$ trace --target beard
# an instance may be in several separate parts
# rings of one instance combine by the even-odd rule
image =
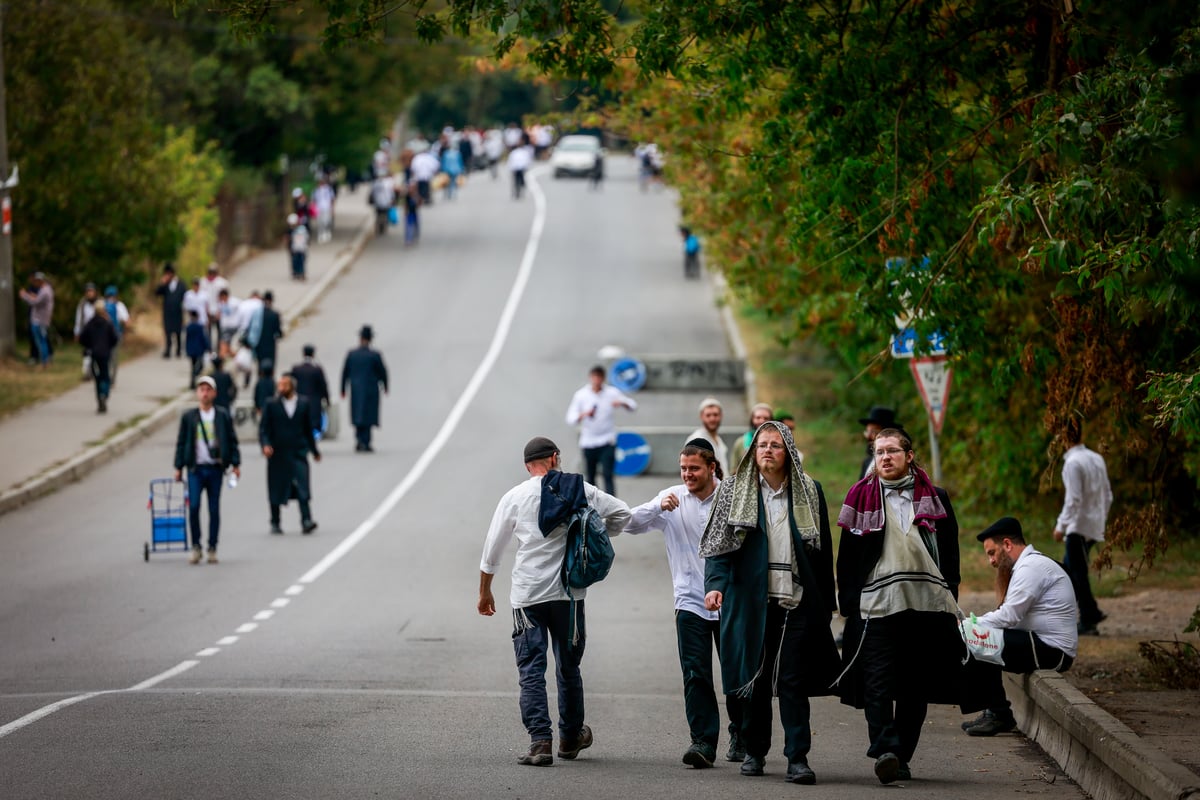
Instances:
[[[995,580],[995,590],[997,601],[997,608],[1004,603],[1006,596],[1012,577],[1014,563],[1012,559],[1003,553],[997,559],[997,572]]]

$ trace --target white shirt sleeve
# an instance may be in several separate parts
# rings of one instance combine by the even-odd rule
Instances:
[[[635,400],[627,395],[621,392],[614,387],[610,387],[612,391],[613,398],[620,401],[625,408],[630,411],[636,411],[638,406]]]
[[[517,505],[509,500],[511,492],[501,499],[494,513],[484,545],[480,568],[481,572],[494,575],[499,567],[504,552],[515,531]]]
[[[582,397],[581,399],[582,390],[578,390],[573,396],[566,413],[565,420],[568,425],[575,426],[581,422],[584,409],[582,406]]]
[[[1038,586],[1040,574],[1038,570],[1030,568],[1017,571],[1015,570],[1003,604],[997,609],[978,617],[980,622],[1003,629],[1018,628],[1033,604],[1044,591],[1044,587]]]
[[[666,513],[661,506],[662,500],[670,490],[664,490],[651,500],[632,509],[630,520],[625,528],[625,533],[634,534],[639,534],[651,531],[662,531],[665,527],[662,518]]]
[[[631,517],[630,509],[624,502],[604,492],[589,484],[585,484],[588,500],[604,520],[610,537],[618,536],[626,527]]]
[[[1082,496],[1083,471],[1082,466],[1077,460],[1072,459],[1064,463],[1062,474],[1065,492],[1064,503],[1056,524],[1057,529],[1064,533],[1071,533],[1078,520]]]

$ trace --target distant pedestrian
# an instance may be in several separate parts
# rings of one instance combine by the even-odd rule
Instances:
[[[212,350],[211,342],[209,341],[207,327],[201,323],[198,310],[188,311],[190,320],[185,332],[185,351],[191,363],[191,373],[190,388],[195,388],[197,379],[202,371],[204,363],[204,356]]]
[[[109,366],[111,357],[119,341],[115,328],[110,321],[103,302],[97,300],[92,317],[84,326],[79,337],[80,344],[90,355],[90,367],[95,386],[97,405],[97,413],[104,414],[107,410],[107,402],[111,389]]]
[[[171,344],[173,339],[175,347],[175,358],[182,356],[182,333],[184,325],[184,298],[187,292],[187,288],[177,275],[174,266],[168,262],[163,269],[163,273],[155,294],[161,298],[162,321],[164,334],[164,347],[163,358],[170,358]]]
[[[206,275],[200,282],[198,289],[205,301],[206,321],[209,326],[209,337],[215,347],[220,340],[220,291],[229,289],[229,283],[227,279],[220,275],[218,265],[214,261],[208,265]]]
[[[307,226],[301,222],[299,216],[294,213],[287,216],[287,223],[289,227],[288,240],[291,268],[291,279],[301,281],[306,280],[306,264],[309,246],[310,234]]]
[[[776,411],[774,418],[775,420],[783,423],[794,434],[796,426],[795,417],[790,412],[784,411]]]
[[[315,207],[317,219],[317,243],[324,243],[331,240],[334,226],[334,205],[336,197],[335,190],[327,178],[322,177],[314,190],[313,201]]]
[[[602,153],[597,152],[594,158],[593,168],[588,172],[589,184],[589,188],[595,191],[599,191],[602,187],[604,176],[604,158]]]
[[[272,534],[282,534],[280,508],[292,499],[297,500],[300,510],[303,534],[309,534],[318,527],[311,513],[311,490],[308,457],[310,452],[315,462],[321,460],[310,422],[311,417],[307,402],[296,393],[294,378],[286,372],[277,379],[277,396],[265,404],[259,426],[259,438],[263,454],[267,459],[268,496],[270,508],[270,530]]]
[[[310,424],[314,431],[315,438],[319,440],[323,431],[322,418],[324,410],[330,407],[330,395],[326,376],[322,367],[315,359],[315,346],[306,343],[303,348],[303,361],[293,366],[291,372],[296,382],[296,392],[307,401],[310,412]]]
[[[386,234],[391,222],[390,216],[395,205],[395,190],[393,180],[390,176],[376,178],[372,186],[370,196],[370,202],[375,211],[376,217],[376,223],[375,227],[376,235],[381,236]]]
[[[113,325],[116,331],[119,343],[122,341],[131,317],[127,307],[120,299],[118,289],[115,285],[108,285],[104,292],[104,304],[109,320]],[[111,383],[115,385],[118,368],[119,345],[111,353],[109,370]]]
[[[513,198],[518,200],[522,197],[526,183],[526,172],[534,163],[535,159],[534,148],[529,142],[528,136],[524,136],[521,144],[510,151],[508,158],[508,167],[512,175],[512,192]]]
[[[410,182],[405,192],[405,243],[410,246],[416,244],[420,237],[420,229],[419,210],[422,202],[415,182]]]
[[[429,150],[414,154],[410,168],[412,181],[415,181],[422,204],[427,206],[432,204],[432,181],[441,169],[441,164],[437,156]]]
[[[273,307],[274,298],[272,290],[266,290],[262,296],[262,307],[256,320],[255,340],[252,345],[256,360],[261,363],[265,359],[273,363],[277,361],[277,342],[283,335],[281,315]]]
[[[206,493],[209,516],[209,528],[207,562],[216,564],[220,524],[220,497],[223,475],[226,469],[231,469],[234,477],[240,477],[240,453],[234,423],[229,413],[215,406],[216,383],[210,376],[199,378],[196,391],[200,406],[183,412],[177,436],[174,462],[176,482],[182,480],[184,467],[188,472],[189,524],[192,546],[190,564],[200,563],[202,538],[200,497]]]
[[[189,319],[188,314],[193,311],[197,312],[199,321],[208,329],[208,310],[206,298],[201,290],[201,278],[192,278],[190,287],[184,295],[183,302],[183,307],[185,326]]]
[[[741,436],[736,439],[734,445],[731,449],[730,462],[731,467],[736,471],[741,463],[743,458],[750,450],[750,446],[759,427],[764,423],[773,419],[773,411],[770,405],[763,403],[753,405],[751,412],[749,429]]]
[[[30,308],[30,325],[32,342],[37,354],[37,364],[43,369],[47,368],[50,358],[50,347],[49,336],[54,304],[54,292],[44,274],[40,271],[33,274],[30,289],[20,289],[19,296]]]
[[[231,349],[236,339],[241,326],[241,319],[239,311],[240,299],[233,296],[229,289],[222,289],[218,294],[218,303],[219,335],[217,341],[221,343],[225,349]]]
[[[274,375],[274,365],[272,360],[259,361],[258,370],[258,377],[253,390],[253,398],[255,418],[259,420],[266,405],[274,396],[276,391],[276,383]]]
[[[1069,448],[1065,453],[1062,474],[1065,495],[1062,509],[1057,519],[1053,535],[1055,540],[1066,543],[1063,564],[1073,585],[1080,612],[1079,633],[1083,635],[1098,635],[1097,625],[1107,617],[1099,608],[1092,592],[1089,577],[1089,553],[1095,543],[1103,541],[1107,517],[1113,499],[1105,462],[1102,456],[1086,447],[1082,440],[1082,422],[1072,415],[1065,423],[1062,436]]]
[[[686,278],[698,278],[700,274],[700,241],[690,228],[681,226],[679,230],[684,244],[684,272]]]
[[[84,285],[84,294],[78,303],[75,312],[73,332],[75,341],[79,342],[84,327],[92,318],[96,311],[96,303],[98,299],[98,292],[95,283],[89,282]],[[90,353],[83,347],[81,376],[83,380],[91,380],[93,376]]]
[[[544,437],[534,437],[524,447],[524,465],[530,477],[507,492],[496,507],[483,548],[477,611],[487,617],[497,612],[491,585],[510,541],[517,538],[517,551],[512,570],[510,600],[513,624],[512,637],[520,684],[519,702],[522,720],[531,744],[516,760],[522,765],[549,766],[553,764],[553,729],[546,689],[545,674],[551,649],[555,657],[558,694],[559,758],[572,760],[593,744],[593,732],[585,722],[584,690],[580,667],[586,644],[586,589],[574,589],[569,597],[561,574],[567,547],[567,519],[584,503],[591,505],[603,520],[610,537],[621,533],[631,516],[626,504],[584,482],[582,476],[560,472],[561,458],[556,444]]]
[[[867,416],[858,420],[859,424],[864,426],[862,435],[866,443],[866,456],[861,466],[860,479],[865,477],[874,468],[875,458],[874,446],[875,438],[882,429],[903,429],[902,425],[896,421],[895,411],[891,408],[883,406],[871,406]]]
[[[453,200],[457,191],[459,179],[463,175],[464,167],[463,161],[460,151],[454,147],[444,147],[442,154],[442,170],[448,178],[445,189],[445,199]]]
[[[720,401],[713,397],[707,397],[700,402],[699,409],[699,414],[701,425],[687,437],[689,441],[696,438],[705,438],[714,446],[714,451],[724,473],[730,476],[737,468],[739,464],[730,464],[728,448],[719,435],[719,430],[723,417],[723,409]]]
[[[585,477],[588,483],[596,485],[596,475],[598,467],[604,480],[604,488],[607,493],[616,496],[614,470],[617,433],[614,420],[614,412],[618,407],[636,412],[637,402],[606,382],[606,369],[598,364],[589,371],[589,382],[575,392],[566,413],[566,424],[580,426],[579,444],[585,460]]]
[[[373,452],[371,441],[372,428],[379,426],[380,390],[386,395],[388,388],[388,374],[381,354],[371,348],[373,330],[368,324],[361,328],[359,346],[348,353],[345,360],[340,381],[340,394],[345,400],[348,388],[351,393],[351,421],[356,429],[356,452]]]
[[[216,406],[223,409],[232,415],[234,414],[234,405],[238,392],[234,377],[224,370],[224,359],[218,356],[212,359],[212,367],[211,376],[214,380],[216,385],[216,395],[214,402]]]

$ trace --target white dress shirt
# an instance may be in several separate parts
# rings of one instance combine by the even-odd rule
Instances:
[[[579,446],[586,449],[601,447],[615,443],[617,434],[614,419],[615,404],[620,404],[631,411],[636,410],[637,406],[636,402],[609,384],[604,384],[598,392],[594,391],[589,383],[575,392],[566,413],[566,422],[570,425],[580,424]],[[596,413],[585,417],[594,408]]]
[[[768,596],[778,600],[786,608],[798,607],[803,595],[803,586],[794,582],[793,575],[798,570],[791,530],[788,505],[789,494],[788,483],[786,478],[777,490],[773,488],[760,473],[759,486],[764,508],[768,549],[768,573],[767,588]]]
[[[1062,475],[1065,491],[1064,503],[1055,527],[1065,534],[1078,534],[1091,541],[1103,541],[1107,515],[1112,503],[1112,495],[1104,458],[1081,443],[1069,449],[1065,454]]]
[[[705,574],[704,559],[699,556],[699,543],[716,494],[715,490],[704,500],[698,499],[681,484],[662,491],[654,499],[632,509],[631,518],[624,532],[631,534],[640,534],[655,530],[663,531],[669,567],[672,575],[675,609],[689,612],[708,620],[719,619],[719,612],[709,611],[704,606],[704,582]],[[663,511],[661,503],[668,494],[674,494],[680,505],[672,511]]]
[[[1003,629],[1016,629],[1034,632],[1045,644],[1059,649],[1073,658],[1077,655],[1078,634],[1077,623],[1077,606],[1073,587],[1067,574],[1055,561],[1036,550],[1032,545],[1027,545],[1014,563],[1012,575],[1004,602],[999,608],[978,618],[980,622]]]
[[[884,498],[890,509],[896,516],[900,529],[908,534],[913,515],[913,489],[907,489],[900,490],[885,487],[884,492]]]
[[[485,542],[480,567],[483,573],[495,575],[509,541],[515,536],[518,544],[512,575],[510,601],[513,608],[522,608],[545,602],[569,599],[562,584],[561,573],[566,547],[566,527],[562,524],[548,535],[543,535],[538,525],[542,486],[542,476],[533,476],[507,492],[497,504]],[[588,501],[604,520],[610,536],[620,535],[630,517],[629,508],[625,503],[585,482],[585,491]],[[586,589],[577,589],[572,591],[577,600],[586,597]]]

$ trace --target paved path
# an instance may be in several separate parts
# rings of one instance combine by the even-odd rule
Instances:
[[[148,416],[187,389],[191,363],[185,358],[164,360],[157,349],[139,358],[121,361],[117,383],[110,398],[107,415],[97,415],[93,384],[89,381],[57,397],[0,420],[0,452],[21,455],[0,459],[0,494],[17,489]],[[247,297],[253,289],[274,291],[276,309],[283,315],[311,300],[310,295],[330,270],[341,253],[349,247],[372,213],[366,203],[363,188],[355,194],[343,193],[338,205],[338,221],[332,242],[312,246],[306,268],[308,280],[301,283],[290,279],[290,263],[284,250],[265,251],[240,265],[229,277],[234,297]]]

